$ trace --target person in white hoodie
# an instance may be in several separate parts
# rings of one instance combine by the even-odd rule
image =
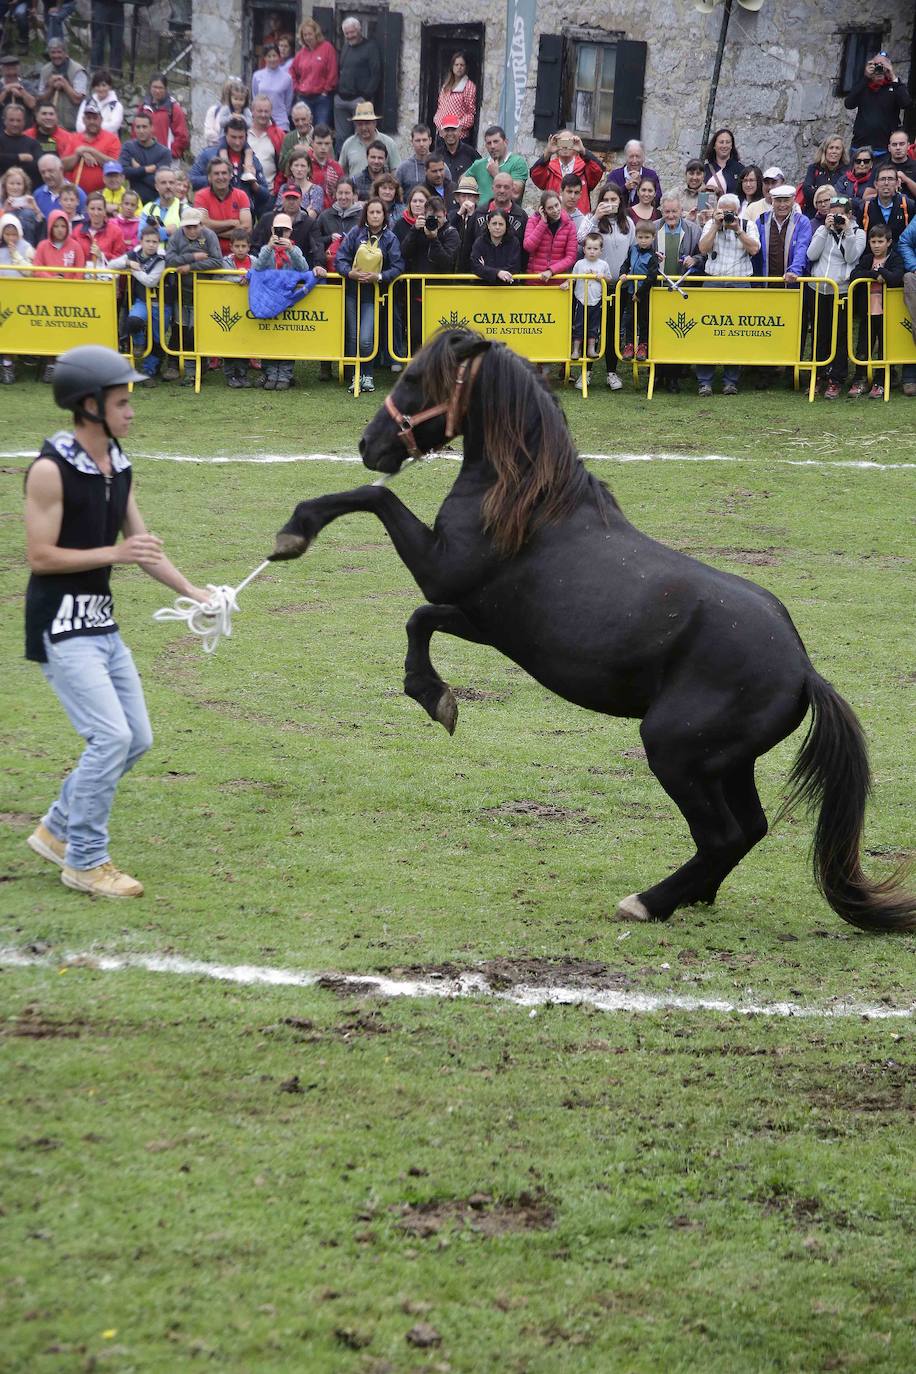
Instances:
[[[835,297],[829,281],[835,282],[838,288],[836,343],[835,356],[827,367],[827,386],[823,397],[828,400],[838,399],[847,377],[848,363],[846,308],[849,279],[866,246],[866,234],[856,223],[851,200],[843,196],[833,196],[830,201],[824,224],[815,229],[807,250],[807,259],[811,275],[830,280],[813,284],[817,295],[817,328],[814,358],[826,358],[830,351],[830,340],[835,310]]]
[[[120,136],[120,131],[124,122],[124,111],[122,103],[112,85],[112,74],[106,69],[101,69],[93,73],[90,82],[90,98],[95,100],[102,114],[102,130]],[[76,132],[85,133],[84,111],[88,99],[84,98],[78,109],[76,119]]]
[[[21,223],[13,213],[5,213],[0,218],[0,278],[21,275],[20,268],[30,266],[34,253],[34,249],[23,236]],[[16,380],[13,359],[4,355],[0,360],[0,384],[11,384]]]

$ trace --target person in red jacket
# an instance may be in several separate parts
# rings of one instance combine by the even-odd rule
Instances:
[[[578,249],[575,227],[562,207],[558,193],[546,190],[541,197],[539,210],[530,216],[525,229],[523,247],[528,256],[527,273],[539,275],[543,282],[549,282],[552,277],[569,272],[576,260]]]
[[[72,182],[85,192],[104,189],[103,167],[107,161],[120,161],[121,144],[116,135],[104,131],[101,126],[101,109],[93,99],[85,104],[83,115],[86,131],[83,135],[75,134],[70,152],[63,159],[63,167]]]
[[[102,266],[111,258],[120,256],[127,250],[119,223],[107,217],[107,204],[103,192],[93,192],[86,199],[86,219],[76,230],[73,235],[83,251],[86,263],[98,267]]]
[[[542,191],[549,190],[559,192],[564,176],[571,173],[580,177],[582,185],[578,206],[584,215],[591,212],[590,193],[603,178],[605,171],[603,163],[583,146],[581,139],[567,130],[561,130],[549,137],[546,152],[531,165],[529,172],[532,181]]]
[[[145,106],[151,112],[154,139],[169,149],[175,159],[180,159],[190,146],[189,132],[185,113],[179,102],[169,93],[167,77],[159,72],[150,79]]]
[[[79,268],[85,267],[85,255],[79,242],[71,233],[69,221],[65,212],[60,209],[53,209],[48,216],[48,237],[37,246],[33,260],[33,267]],[[78,279],[76,273],[68,272],[45,271],[35,273],[36,276],[45,277],[63,276],[71,280]]]
[[[333,112],[333,95],[338,83],[338,62],[337,53],[333,45],[325,39],[321,28],[313,18],[308,18],[300,25],[299,34],[301,45],[289,68],[296,99],[304,101],[310,108],[314,124],[331,124]]]

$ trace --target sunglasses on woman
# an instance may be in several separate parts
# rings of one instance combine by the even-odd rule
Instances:
[[[856,157],[854,160],[855,164],[869,165],[872,163],[872,159],[867,157],[865,158]]]

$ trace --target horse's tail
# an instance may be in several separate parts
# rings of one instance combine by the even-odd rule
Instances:
[[[828,904],[846,921],[864,930],[890,932],[916,929],[916,897],[902,888],[903,873],[899,870],[882,882],[871,882],[861,869],[860,856],[865,807],[872,783],[865,740],[856,715],[835,689],[811,668],[805,681],[805,692],[813,719],[790,775],[790,793],[780,814],[798,803],[819,807],[812,852],[815,879]]]

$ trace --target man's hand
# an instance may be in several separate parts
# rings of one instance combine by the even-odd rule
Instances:
[[[499,280],[506,284],[512,284],[514,280],[513,276],[509,271],[502,269],[497,274],[498,280]]]
[[[798,274],[791,271],[786,271],[783,278],[786,283],[791,284],[797,283],[799,279]]]
[[[151,533],[137,533],[129,536],[114,546],[114,563],[136,564],[142,567],[151,566],[158,562],[163,555],[164,545],[162,539]]]

